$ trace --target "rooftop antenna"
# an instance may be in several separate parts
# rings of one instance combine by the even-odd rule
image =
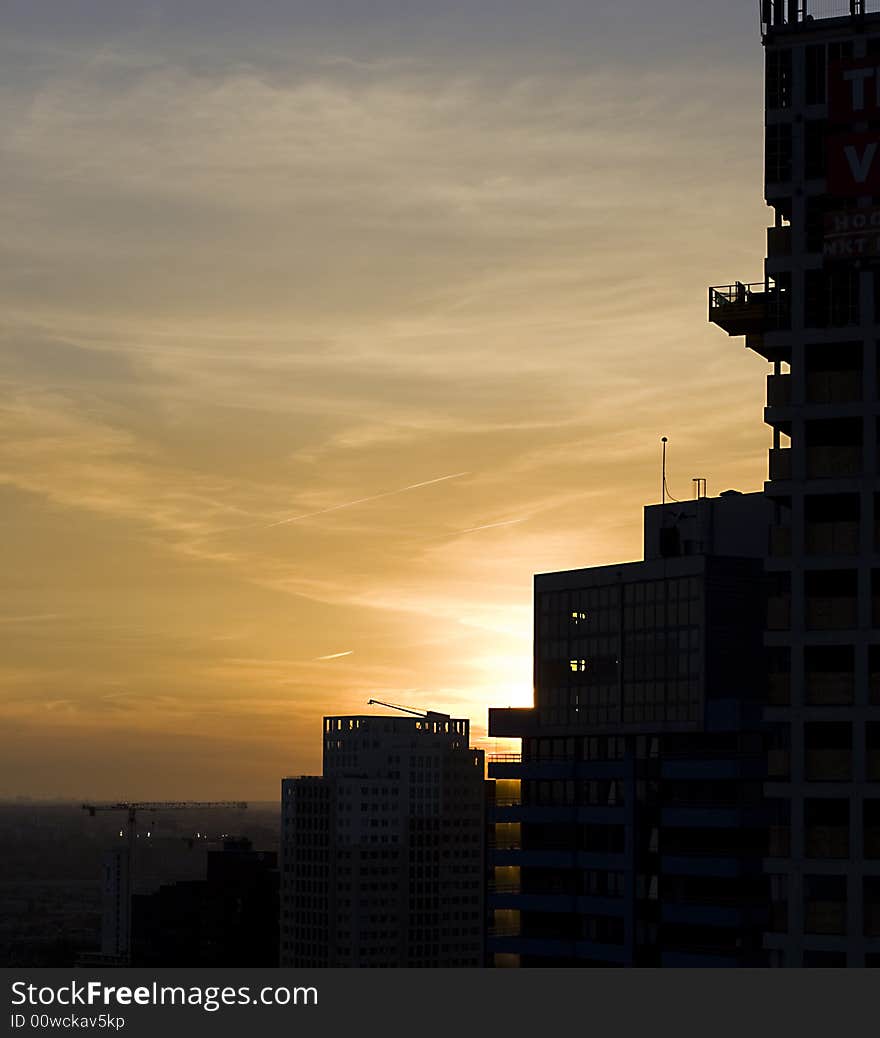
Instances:
[[[661,503],[665,506],[666,500],[666,465],[667,437],[664,435],[661,439],[662,447],[662,467],[661,490]]]
[[[695,499],[699,500],[708,496],[707,491],[707,480],[703,477],[695,477],[691,479],[695,486]]]

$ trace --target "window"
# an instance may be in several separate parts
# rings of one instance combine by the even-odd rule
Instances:
[[[765,162],[765,178],[767,182],[772,183],[790,181],[792,174],[792,128],[790,123],[781,123],[767,126],[766,131]]]
[[[766,105],[768,109],[786,109],[792,106],[792,54],[790,50],[767,50],[765,89]]]
[[[846,935],[846,912],[847,904],[846,877],[833,875],[809,875],[804,877],[804,928],[806,933],[829,935]]]
[[[804,138],[804,174],[806,179],[814,179],[824,177],[826,170],[825,166],[826,156],[825,138],[826,134],[826,122],[822,120],[810,120],[805,123]]]
[[[805,51],[805,100],[808,105],[824,103],[826,98],[826,52],[824,44],[806,46]]]

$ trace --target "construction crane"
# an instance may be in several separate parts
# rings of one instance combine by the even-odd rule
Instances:
[[[89,812],[90,817],[94,817],[97,811],[127,811],[127,831],[129,850],[133,851],[137,835],[137,811],[155,812],[163,810],[212,809],[247,809],[248,803],[238,801],[217,801],[207,802],[185,801],[146,801],[142,802],[123,802],[92,804],[82,804],[82,809]]]
[[[430,710],[426,711],[395,704],[389,703],[375,699],[370,699],[367,705],[379,705],[424,718],[449,718],[448,714]]]
[[[125,938],[126,951],[125,958],[130,961],[131,945],[131,900],[134,884],[134,873],[135,851],[137,836],[137,813],[174,810],[215,809],[247,809],[248,803],[240,801],[154,801],[108,803],[82,803],[82,809],[88,811],[90,817],[94,817],[98,811],[124,811],[127,815],[127,889],[122,900],[122,913],[121,928]]]
[[[418,716],[427,717],[429,712],[385,702],[375,699],[370,699],[367,705],[379,705]]]

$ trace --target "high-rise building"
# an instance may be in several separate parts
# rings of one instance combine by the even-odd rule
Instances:
[[[880,965],[880,479],[880,381],[880,14],[867,11],[865,0],[829,0],[821,3],[768,0],[762,6],[765,59],[765,198],[773,213],[762,281],[710,289],[710,319],[770,362],[765,419],[774,434],[765,493],[775,512],[767,569],[771,581],[766,637],[770,678],[765,716],[774,733],[775,747],[765,791],[771,819],[771,843],[766,864],[774,911],[764,939],[770,963],[787,966]]]
[[[360,715],[323,718],[323,775],[282,780],[281,905],[281,966],[418,967],[475,967],[484,964],[484,754],[469,746],[469,721],[430,711],[423,716]]]
[[[489,772],[496,779],[494,870],[489,897],[494,920],[488,944],[496,966],[623,966],[762,965],[762,935],[768,919],[768,883],[762,872],[767,826],[762,790],[766,764],[762,727],[764,551],[772,510],[762,494],[727,493],[719,497],[645,508],[645,561],[538,575],[535,579],[534,707],[489,710],[489,735],[521,739],[522,752],[490,756]]]

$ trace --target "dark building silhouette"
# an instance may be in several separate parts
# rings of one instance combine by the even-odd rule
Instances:
[[[762,935],[768,921],[768,882],[762,871],[767,823],[762,786],[766,764],[762,717],[764,549],[772,506],[759,494],[727,496],[645,508],[645,561],[540,575],[535,578],[535,707],[490,710],[489,735],[521,738],[522,753],[490,757],[490,774],[496,779],[495,832],[490,902],[495,915],[489,942],[497,966],[630,966],[761,965]]]
[[[710,319],[770,362],[765,419],[774,434],[765,493],[775,512],[767,569],[771,581],[766,633],[770,672],[765,718],[775,735],[765,793],[772,824],[766,871],[770,879],[772,914],[764,940],[770,964],[789,966],[880,965],[880,525],[878,347],[880,332],[880,19],[876,2],[785,4],[778,0],[763,5],[766,88],[765,197],[776,219],[768,230],[764,278],[760,283],[710,289]]]
[[[278,965],[279,875],[276,852],[254,851],[249,840],[226,839],[222,850],[208,852],[206,879],[164,885],[150,895],[134,895],[132,902],[132,966],[157,967],[273,967]]]
[[[420,718],[373,715],[324,717],[323,777],[288,778],[282,781],[282,885],[281,966],[410,967],[477,967],[484,963],[485,796],[483,752],[469,747],[469,721],[430,711]]]
[[[496,784],[492,951],[497,965],[667,965],[880,966],[880,329],[880,3],[767,0],[760,7],[766,63],[765,198],[773,211],[763,280],[709,289],[709,319],[770,362],[765,417],[774,435],[764,493],[646,508],[645,562],[538,576],[535,583],[535,705],[532,709],[490,711],[490,734],[522,738],[522,753],[489,763]]]

